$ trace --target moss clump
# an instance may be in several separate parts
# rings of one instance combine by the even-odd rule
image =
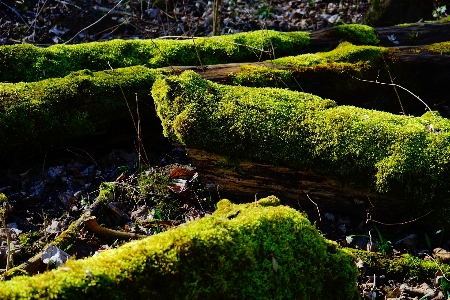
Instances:
[[[234,205],[226,199],[218,203],[218,211],[212,215],[166,232],[138,241],[129,243],[117,249],[104,252],[94,257],[82,260],[71,260],[62,268],[32,277],[17,277],[7,282],[0,282],[0,299],[16,298],[39,299],[59,298],[70,299],[84,298],[95,299],[240,299],[359,299],[356,284],[357,271],[351,256],[345,253],[326,241],[302,214],[290,208],[278,205],[280,201],[273,196],[250,204]]]
[[[372,46],[357,46],[347,42],[343,42],[334,50],[327,52],[320,52],[313,54],[306,54],[294,56],[283,57],[270,61],[278,65],[292,67],[298,69],[306,67],[312,67],[320,65],[326,66],[331,63],[336,64],[354,64],[356,69],[357,68],[365,64],[369,64],[371,66],[377,66],[382,62],[383,56],[389,53],[387,48]]]
[[[176,41],[172,40],[117,40],[74,45],[57,45],[46,48],[40,48],[29,45],[0,46],[0,81],[14,82],[25,81],[37,81],[48,78],[63,77],[74,71],[86,69],[93,71],[99,71],[109,69],[109,64],[114,68],[120,68],[145,64],[151,68],[162,67],[172,65],[200,65],[199,56],[202,63],[207,65],[212,64],[255,61],[270,58],[269,53],[273,51],[277,57],[297,53],[309,43],[309,34],[304,32],[295,32],[285,33],[266,30],[215,37],[200,38],[193,40]]]
[[[442,54],[446,54],[446,55],[450,54],[450,42],[443,42],[439,43],[432,44],[426,47],[426,49],[430,51],[435,52]]]
[[[122,90],[128,99],[132,109],[136,93],[140,101],[151,100],[147,92],[157,77],[165,72],[160,70],[153,70],[143,67],[131,67],[129,68],[94,73],[88,70],[75,72],[63,78],[43,80],[39,82],[10,84],[0,82],[0,125],[3,130],[0,133],[0,153],[4,155],[10,153],[17,152],[26,145],[26,151],[38,150],[40,146],[59,145],[63,140],[79,136],[99,133],[105,125],[129,114]]]
[[[155,82],[152,91],[166,136],[189,147],[201,148],[221,155],[285,165],[333,175],[345,181],[353,181],[381,193],[387,193],[408,199],[418,209],[433,208],[439,212],[439,221],[448,224],[448,205],[446,201],[450,195],[450,183],[442,179],[450,175],[450,121],[435,114],[427,113],[421,117],[409,117],[349,106],[337,106],[334,102],[309,94],[271,88],[256,88],[224,86],[204,80],[193,72],[186,72],[178,77],[169,77]]]
[[[374,45],[372,46],[378,45],[379,41],[377,37],[373,28],[369,26],[365,25],[355,24],[347,24],[343,25],[338,25],[333,28],[337,35],[342,38],[351,43],[359,45]]]
[[[402,278],[415,278],[418,280],[426,280],[430,278],[434,278],[436,273],[439,269],[443,271],[446,276],[450,275],[450,265],[430,260],[426,261],[415,256],[406,254],[399,257],[390,258],[378,253],[369,252],[350,248],[345,248],[342,250],[362,260],[368,267],[379,269],[388,274]]]
[[[255,87],[274,87],[287,88],[299,90],[301,86],[307,87],[311,90],[315,90],[313,86],[326,80],[327,84],[316,93],[332,96],[337,99],[343,94],[354,94],[368,88],[359,82],[353,81],[346,75],[350,74],[359,78],[372,78],[377,76],[377,72],[385,67],[383,59],[389,60],[389,53],[387,48],[370,46],[356,46],[348,42],[343,42],[335,49],[328,52],[320,52],[312,54],[304,54],[296,56],[289,56],[272,60],[270,62],[287,67],[293,68],[296,70],[283,70],[273,69],[266,67],[257,67],[243,66],[241,71],[235,74],[231,74],[234,85],[241,85]]]
[[[233,85],[240,85],[254,87],[277,87],[281,88],[290,87],[295,87],[295,81],[292,76],[292,71],[286,70],[275,69],[267,67],[260,67],[242,65],[241,71],[235,74],[230,74],[233,79]]]

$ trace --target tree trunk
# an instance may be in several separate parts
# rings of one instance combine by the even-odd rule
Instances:
[[[411,205],[407,200],[369,191],[366,187],[358,186],[353,182],[340,181],[328,176],[287,167],[253,162],[239,162],[234,166],[226,168],[220,168],[224,164],[225,158],[207,151],[188,147],[187,152],[200,175],[202,182],[213,196],[223,199],[229,199],[235,202],[249,202],[271,195],[277,196],[282,202],[296,208],[307,209],[316,209],[315,204],[321,209],[358,217],[362,219],[369,217],[375,220],[394,223],[395,222],[407,221],[412,214]],[[400,217],[398,211],[402,212]]]

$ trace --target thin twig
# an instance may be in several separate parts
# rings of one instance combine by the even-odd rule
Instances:
[[[186,8],[185,1],[183,0],[184,13],[187,21],[186,23],[188,27],[189,31],[189,35],[193,38],[192,39],[194,46],[194,48],[196,52],[197,57],[198,57],[199,62],[203,72],[205,69],[202,62],[201,58],[198,51],[197,46],[193,37],[193,36],[189,22],[191,22],[190,21],[187,14]]]
[[[403,106],[399,95],[397,90],[396,86],[393,86],[395,92],[397,96],[400,106],[402,110],[403,115],[407,116],[406,115],[406,114]],[[389,67],[386,62],[383,56],[383,60],[385,64],[386,68],[387,71],[390,78],[391,84],[394,84],[394,82],[390,72]]]
[[[28,24],[23,18],[18,11],[14,8],[8,5],[1,1],[0,0],[0,4],[2,4],[7,7],[15,13],[23,22],[29,29],[31,27]]]
[[[82,29],[70,39],[64,43],[62,44],[67,44],[73,40],[76,37],[85,30],[93,26],[99,22],[113,11],[115,10],[115,8],[119,6],[123,1],[124,0],[120,0],[115,6],[104,15],[96,21],[88,26]]]
[[[422,216],[412,220],[404,222],[398,223],[385,223],[368,218],[366,222],[370,222],[369,221],[383,225],[389,226],[402,225],[408,224],[416,221],[422,218],[423,218],[428,215],[435,210],[431,210],[426,214]]]
[[[352,75],[353,74],[348,73],[349,75],[355,79],[363,82],[376,83],[376,84],[392,86],[400,88],[406,91],[416,98],[426,106],[426,107],[431,113],[434,116],[433,112],[429,106],[419,97],[413,93],[409,90],[400,85],[394,83],[390,83],[380,82],[378,80],[372,81],[374,80],[370,80],[362,79]]]
[[[320,211],[318,206],[309,196],[305,191],[305,193],[306,195],[309,200],[310,201],[315,205],[318,213],[320,223],[321,221],[322,223]]]

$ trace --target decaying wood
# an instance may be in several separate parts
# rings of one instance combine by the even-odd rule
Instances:
[[[251,162],[241,162],[230,170],[221,168],[221,161],[227,161],[222,157],[200,149],[188,148],[187,152],[199,172],[203,184],[208,188],[212,195],[219,195],[222,199],[226,198],[236,202],[249,202],[255,199],[255,194],[258,199],[271,195],[279,197],[282,203],[301,209],[317,209],[311,203],[308,197],[312,198],[319,208],[347,215],[359,216],[364,220],[369,212],[371,218],[388,222],[406,220],[411,214],[411,207],[405,199],[396,198],[369,191],[365,188],[349,181],[340,181],[332,177],[287,167]]]

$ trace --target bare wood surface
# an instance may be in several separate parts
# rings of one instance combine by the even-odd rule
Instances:
[[[407,221],[410,211],[410,207],[405,199],[396,198],[369,191],[365,188],[350,181],[341,181],[332,177],[292,168],[261,163],[241,162],[232,170],[221,169],[219,161],[225,158],[200,149],[188,148],[187,152],[199,172],[201,179],[212,195],[219,195],[222,199],[227,198],[235,202],[249,202],[255,199],[255,194],[258,199],[271,195],[278,196],[283,204],[288,204],[294,207],[304,209],[317,209],[311,203],[308,196],[317,204],[319,208],[344,214],[365,218],[368,211],[373,219],[383,220],[389,222],[405,218]]]

